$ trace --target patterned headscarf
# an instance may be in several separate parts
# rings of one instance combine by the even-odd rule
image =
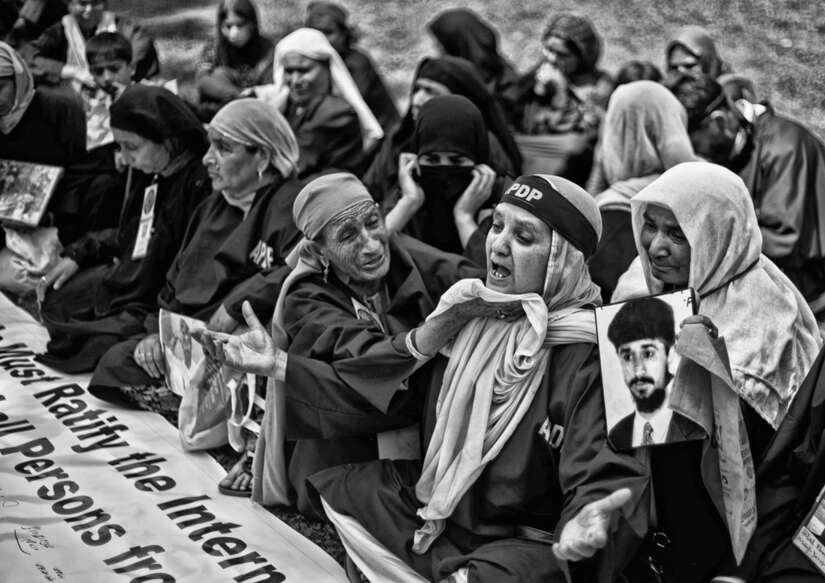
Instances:
[[[7,135],[15,128],[22,118],[33,98],[35,92],[33,78],[26,64],[14,49],[4,42],[0,42],[0,78],[13,78],[15,87],[14,100],[10,111],[0,118],[0,132]]]

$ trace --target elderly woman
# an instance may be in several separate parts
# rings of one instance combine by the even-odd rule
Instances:
[[[206,49],[196,77],[201,112],[204,117],[211,118],[218,109],[229,101],[238,98],[244,90],[259,85],[263,85],[272,82],[272,70],[274,54],[274,44],[260,33],[257,8],[252,0],[222,0],[218,5],[216,21],[217,29],[214,44]]]
[[[65,166],[77,160],[85,151],[85,115],[81,106],[73,100],[64,96],[35,89],[32,76],[27,65],[16,51],[5,43],[0,43],[0,93],[0,158],[61,166]]]
[[[445,348],[443,358],[412,336],[408,342],[423,362],[434,358],[423,423],[426,452],[423,463],[385,460],[344,466],[316,474],[310,480],[327,515],[338,530],[352,559],[370,581],[564,581],[563,566],[554,560],[550,547],[555,529],[582,506],[601,498],[606,489],[629,485],[637,494],[646,482],[640,466],[633,458],[617,456],[607,447],[593,307],[601,303],[599,291],[589,278],[585,262],[599,243],[600,217],[591,196],[575,185],[556,176],[523,176],[503,194],[486,241],[488,265],[486,281],[463,280],[446,292],[432,319],[474,297],[493,302],[521,302],[526,316],[513,322],[480,318],[467,323]],[[623,507],[612,550],[590,563],[574,567],[573,581],[614,581],[625,555],[618,548],[632,525],[643,528],[646,515],[641,506],[627,504],[627,490],[607,502],[611,508]]]
[[[208,333],[202,340],[217,358],[243,370],[273,377],[277,386],[269,391],[262,436],[257,448],[253,498],[266,504],[292,502],[303,512],[311,513],[304,479],[313,472],[343,463],[371,460],[388,455],[418,456],[417,430],[392,431],[415,423],[421,415],[422,387],[428,376],[409,348],[411,328],[419,350],[437,350],[456,329],[470,318],[493,311],[481,301],[455,311],[433,323],[420,324],[437,304],[438,297],[459,278],[478,275],[481,271],[458,256],[444,254],[413,239],[388,233],[377,207],[363,185],[352,175],[337,172],[314,180],[306,186],[294,203],[293,217],[306,238],[293,255],[299,261],[281,290],[275,313],[274,344],[249,309],[250,333],[239,337]],[[267,484],[280,453],[270,432],[281,430],[292,444],[287,473],[288,493],[274,491]],[[279,395],[286,401],[281,424],[275,423],[276,409],[269,401]]]
[[[470,62],[477,68],[488,91],[507,114],[513,111],[518,94],[518,76],[510,63],[498,52],[498,40],[496,31],[477,14],[469,9],[457,8],[442,12],[428,24],[428,29],[444,54],[464,59]],[[507,120],[512,123],[512,119]]]
[[[209,193],[208,177],[199,160],[206,149],[206,139],[200,123],[185,103],[165,89],[134,84],[111,107],[111,127],[125,163],[131,167],[130,186],[118,228],[88,234],[63,250],[61,260],[43,278],[38,290],[43,295],[42,316],[51,338],[40,361],[68,373],[92,371],[102,354],[115,342],[142,331],[144,317],[156,310],[158,292],[183,238],[187,223],[195,208]]]
[[[0,42],[0,158],[65,167],[77,161],[85,151],[85,120],[82,107],[71,98],[35,89],[32,77],[26,64],[10,45]],[[57,259],[59,244],[54,229],[40,229],[24,232],[7,227],[0,235],[0,290],[16,293],[30,293],[36,288],[40,274],[51,267]],[[49,211],[53,212],[64,203],[62,191],[66,181],[62,180],[50,202]],[[11,240],[11,247],[5,245],[7,239]]]
[[[298,148],[295,138],[283,117],[271,106],[255,99],[247,98],[231,102],[218,112],[208,127],[209,149],[203,158],[214,192],[190,214],[189,225],[157,299],[157,307],[205,321],[210,329],[231,333],[241,321],[241,302],[247,298],[262,316],[267,316],[273,311],[275,294],[272,290],[285,277],[284,257],[300,237],[290,217],[290,210],[300,187],[295,177],[298,160]],[[90,384],[93,393],[109,400],[127,400],[142,406],[152,406],[169,394],[164,380],[165,362],[158,334],[157,309],[146,315],[145,327],[109,349],[98,364]],[[177,402],[162,400],[175,409]]]
[[[733,390],[723,389],[717,396],[733,398],[733,409],[718,405],[714,388],[713,427],[729,428],[739,436],[730,444],[729,432],[720,433],[711,427],[712,438],[658,447],[650,451],[650,467],[658,520],[657,531],[670,541],[668,552],[676,581],[707,581],[740,560],[753,529],[753,514],[735,515],[727,519],[723,510],[732,512],[720,482],[744,485],[738,503],[753,511],[753,467],[762,459],[768,443],[790,407],[804,377],[819,352],[821,341],[816,322],[800,293],[771,261],[761,254],[762,238],[750,197],[742,180],[726,168],[702,162],[689,162],[672,167],[631,200],[633,227],[639,257],[620,281],[613,300],[690,287],[697,293],[700,317],[726,343]]]
[[[421,61],[414,76],[409,108],[399,127],[385,139],[364,178],[365,183],[376,200],[387,206],[393,206],[399,195],[399,154],[412,152],[416,123],[423,105],[434,96],[461,95],[470,100],[481,113],[488,133],[490,166],[499,174],[515,176],[520,172],[522,160],[518,147],[508,127],[501,108],[485,88],[481,78],[473,65],[462,58],[443,56],[436,58],[426,58]]]
[[[665,48],[666,71],[670,79],[676,79],[683,74],[693,76],[704,74],[718,80],[726,92],[734,99],[744,98],[752,102],[757,102],[753,81],[743,76],[733,73],[729,64],[720,57],[713,39],[705,28],[694,25],[687,25],[677,31]]]
[[[85,42],[99,32],[118,32],[131,41],[133,52],[133,79],[137,81],[157,75],[159,71],[159,62],[153,39],[138,25],[107,10],[107,0],[68,0],[68,13],[59,21],[46,28],[40,36],[25,47],[22,52],[31,67],[35,80],[38,84],[55,85],[68,81],[76,91],[85,86],[93,87],[94,83],[85,54]]]
[[[594,281],[601,287],[603,300],[609,301],[621,274],[625,272],[637,254],[631,225],[630,200],[643,188],[650,184],[664,171],[680,163],[695,160],[687,128],[687,114],[673,94],[660,84],[650,81],[638,81],[618,87],[610,101],[605,118],[599,145],[599,155],[588,185],[589,192],[597,192],[596,201],[601,213],[604,229],[598,250],[588,264]]]
[[[274,61],[274,85],[256,88],[257,95],[276,106],[284,115],[296,136],[300,150],[299,173],[302,177],[332,168],[351,171],[357,174],[363,173],[366,156],[383,136],[383,130],[363,99],[339,55],[320,30],[301,28],[283,38],[276,46]]]
[[[365,101],[381,125],[385,132],[389,132],[400,120],[395,104],[382,78],[376,69],[368,53],[362,48],[355,46],[359,36],[354,28],[348,24],[348,15],[346,9],[338,3],[322,1],[311,1],[307,7],[306,26],[321,31],[340,55]]]

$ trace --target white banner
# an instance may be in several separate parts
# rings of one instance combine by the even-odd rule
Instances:
[[[53,371],[32,360],[35,353],[44,351],[47,335],[44,328],[0,294],[0,580],[17,583],[40,582],[120,582],[142,583],[239,581],[244,583],[287,582],[346,582],[343,570],[332,558],[261,507],[246,500],[219,495],[216,488],[225,471],[207,454],[183,453],[176,429],[157,414],[122,409],[94,398],[84,390],[89,377],[70,377]]]

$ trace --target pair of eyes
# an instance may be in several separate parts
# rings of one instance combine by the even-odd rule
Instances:
[[[658,351],[652,348],[645,348],[640,351],[640,358],[643,360],[650,360],[654,359],[658,357]],[[637,361],[633,353],[628,351],[629,352],[624,352],[619,355],[620,359],[624,362],[628,363]]]
[[[340,230],[336,239],[341,243],[345,243],[353,241],[359,236],[359,230],[354,226],[349,225]],[[364,225],[368,230],[378,230],[381,226],[381,222],[377,213],[373,213],[365,220]]]
[[[520,243],[524,245],[532,245],[535,241],[535,234],[523,227],[517,227],[514,232],[515,239]],[[494,217],[491,227],[491,231],[496,234],[501,233],[504,228],[504,221]]]
[[[665,226],[663,230],[666,236],[678,244],[682,244],[687,242],[687,239],[683,232],[679,227],[673,226]],[[645,218],[643,226],[643,233],[650,235],[660,231],[660,228],[652,221]]]

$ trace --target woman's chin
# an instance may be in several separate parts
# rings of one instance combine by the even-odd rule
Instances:
[[[490,274],[488,274],[485,281],[485,286],[491,290],[503,293],[512,293],[513,283],[511,277],[499,278],[494,277]]]

